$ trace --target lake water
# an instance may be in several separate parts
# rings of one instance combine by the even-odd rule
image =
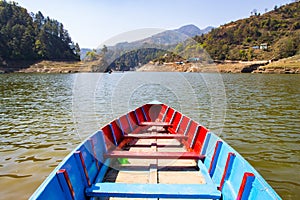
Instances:
[[[116,117],[136,107],[155,99],[168,104],[201,123],[219,135],[247,159],[277,192],[284,199],[300,199],[300,75],[228,74],[163,73],[133,73],[90,74],[0,74],[0,143],[0,199],[27,199],[62,159],[88,135]]]

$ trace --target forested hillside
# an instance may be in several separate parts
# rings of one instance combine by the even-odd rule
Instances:
[[[214,29],[208,34],[194,37],[210,55],[214,60],[222,60],[226,59],[233,60],[264,60],[285,58],[299,53],[300,49],[300,2],[296,2],[278,8],[276,5],[273,10],[264,14],[257,13],[254,9],[251,17],[226,24],[218,28]]]
[[[26,9],[19,6],[15,2],[9,3],[5,1],[0,1],[0,65],[5,65],[6,62],[11,61],[21,61],[46,60],[79,60],[79,55],[80,49],[78,44],[74,44],[67,30],[65,30],[63,24],[55,20],[48,17],[44,17],[40,11],[36,14],[31,13],[29,14]]]
[[[159,57],[164,57],[164,55],[169,54],[171,54],[167,51],[162,49],[152,48],[146,48],[142,49],[143,48],[135,50],[126,53],[122,55],[115,60],[109,65],[107,70],[111,69],[117,71],[133,71],[150,61],[154,60]],[[174,57],[179,58],[175,56],[177,55],[172,54],[174,56],[172,61],[175,61]]]

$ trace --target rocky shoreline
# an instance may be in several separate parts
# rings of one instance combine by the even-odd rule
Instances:
[[[218,62],[215,64],[204,65],[195,63],[186,63],[181,64],[173,63],[163,63],[165,64],[151,63],[151,62],[136,70],[139,71],[156,71],[161,72],[165,71],[182,72],[193,72],[214,73],[249,73],[280,74],[300,74],[300,61],[298,64],[299,66],[283,66],[285,67],[280,66],[280,63],[277,65],[274,64],[270,65],[269,61],[261,61],[241,62],[243,61],[237,62],[228,61],[226,62]]]

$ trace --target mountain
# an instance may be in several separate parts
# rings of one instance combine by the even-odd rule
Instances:
[[[300,2],[298,1],[280,7],[276,6],[270,11],[263,14],[259,13],[253,13],[250,17],[231,22],[216,28],[209,27],[206,34],[200,33],[198,28],[192,25],[184,26],[178,29],[165,31],[157,34],[145,39],[131,43],[126,43],[126,47],[132,47],[131,52],[139,48],[145,48],[149,47],[160,49],[166,49],[165,53],[161,52],[156,54],[152,52],[151,57],[160,56],[157,60],[159,63],[169,62],[177,58],[182,59],[197,58],[203,62],[211,63],[214,60],[234,60],[239,61],[276,60],[300,54]],[[131,69],[144,61],[143,59],[139,59],[139,62],[129,62],[135,59],[126,59],[126,55],[122,54],[122,59],[117,59],[119,57],[114,57],[119,66],[124,67],[125,65]],[[146,57],[144,53],[139,50],[140,58]],[[130,57],[135,58],[134,53],[130,53]],[[194,34],[193,40],[187,40]],[[173,52],[176,56],[169,52]],[[124,63],[119,62],[122,60]]]
[[[210,26],[202,30],[200,29],[196,26],[191,24],[192,25],[187,25],[183,26],[178,29],[175,30],[173,30],[182,34],[184,34],[190,37],[195,37],[193,36],[205,34],[209,32],[214,28]]]
[[[180,56],[169,53],[169,50],[176,47],[178,43],[181,43],[199,34],[203,34],[209,32],[213,27],[208,27],[203,30],[194,25],[187,25],[174,30],[167,30],[157,34],[151,36],[144,39],[132,42],[125,42],[119,43],[114,46],[108,47],[108,51],[105,56],[107,63],[109,63],[108,69],[125,71],[130,70],[134,70],[138,67],[149,62],[150,61],[162,57],[167,53],[173,61],[180,58]]]
[[[151,44],[170,45],[173,45],[186,40],[187,39],[193,37],[197,35],[201,35],[207,33],[213,29],[214,28],[210,26],[202,30],[197,27],[198,26],[192,25],[186,25],[177,29],[171,30],[167,30],[163,32],[159,33],[147,38],[134,42],[132,43],[137,44],[142,44],[146,43]]]
[[[192,25],[186,25],[177,29],[171,30],[167,30],[160,33],[155,34],[151,36],[137,41],[131,42],[123,42],[119,43],[114,46],[108,47],[111,49],[134,49],[138,47],[144,46],[145,44],[150,45],[174,45],[184,41],[189,38],[199,35],[205,34],[209,32],[214,28],[210,26],[202,30],[197,27],[198,26]]]
[[[151,58],[161,63],[193,58],[197,58],[204,63],[210,63],[217,60],[255,61],[260,60],[276,60],[289,57],[300,53],[300,1],[279,7],[275,6],[273,10],[264,14],[258,13],[253,13],[250,17],[231,22],[216,28],[209,27],[206,34],[202,34],[196,26],[189,25],[173,30],[168,30],[138,41],[116,45],[117,48],[111,49],[113,53],[109,52],[108,54],[111,59],[108,63],[114,63],[110,66],[116,69],[126,69],[133,70],[138,66]],[[139,49],[151,48],[151,56],[147,56],[147,52]],[[166,50],[158,52],[152,49],[163,50]],[[120,54],[116,53],[116,49],[119,50]],[[192,39],[190,37],[196,34]]]
[[[213,30],[215,27],[211,26],[209,26],[201,30],[202,33],[200,34],[206,34]]]
[[[273,10],[263,14],[255,13],[250,17],[232,22],[229,23],[214,29],[208,33],[204,35],[195,36],[195,40],[205,49],[214,60],[274,60],[288,57],[300,53],[300,1],[292,3],[279,7],[275,6]]]

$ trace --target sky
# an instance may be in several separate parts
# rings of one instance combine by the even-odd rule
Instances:
[[[184,25],[193,24],[202,29],[208,26],[212,26],[216,27],[239,19],[249,17],[251,12],[255,9],[260,13],[274,9],[275,5],[280,6],[292,2],[292,0],[196,0],[53,0],[49,1],[43,0],[13,0],[21,6],[26,8],[28,12],[36,13],[40,10],[44,16],[48,16],[61,22],[68,31],[73,41],[79,43],[81,48],[96,48],[105,44],[109,44],[111,39],[128,32],[134,32],[141,29],[152,34],[159,31],[169,29],[175,29]]]

